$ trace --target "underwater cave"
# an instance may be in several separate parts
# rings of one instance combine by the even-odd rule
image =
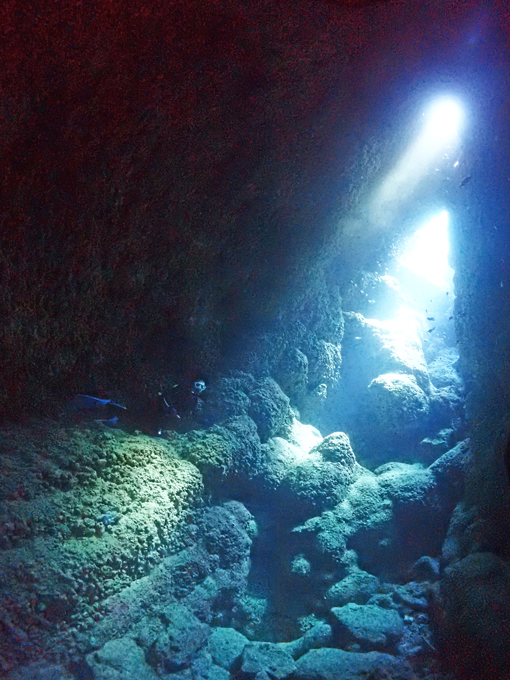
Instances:
[[[2,162],[0,270],[0,678],[23,680],[509,680],[510,676],[510,13],[504,0],[255,0],[78,3],[67,0],[52,5],[8,0],[1,9],[0,150]]]

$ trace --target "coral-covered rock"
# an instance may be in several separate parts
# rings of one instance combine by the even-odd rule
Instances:
[[[308,383],[313,387],[319,384],[324,383],[329,386],[334,385],[339,379],[342,360],[340,347],[341,346],[320,340],[312,344],[307,348],[308,364]]]
[[[200,533],[203,538],[204,544],[208,552],[219,556],[219,567],[227,569],[248,558],[251,545],[251,540],[243,528],[232,513],[227,508],[215,506],[204,510],[199,525]]]
[[[247,415],[251,404],[248,394],[255,384],[255,380],[251,375],[240,373],[233,377],[223,377],[218,380],[207,387],[204,397],[201,413],[197,415],[198,419],[207,425],[220,424],[225,420],[233,417]]]
[[[247,416],[237,416],[224,421],[222,425],[215,425],[205,430],[194,430],[173,440],[173,446],[180,456],[192,462],[201,471],[208,490],[214,493],[228,485],[232,493],[235,488],[242,487],[247,478],[254,476],[258,472],[261,462],[260,442],[255,423]]]

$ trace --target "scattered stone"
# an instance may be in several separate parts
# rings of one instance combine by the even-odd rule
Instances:
[[[301,637],[289,643],[279,643],[279,647],[285,650],[296,660],[312,649],[331,646],[332,638],[332,629],[330,625],[324,622],[318,622]]]
[[[433,581],[438,579],[440,575],[440,566],[438,558],[433,558],[429,556],[423,556],[417,560],[410,570],[409,574],[411,578],[416,581]]]
[[[160,633],[150,649],[149,660],[151,665],[166,672],[175,673],[187,667],[198,656],[200,651],[206,646],[210,632],[209,626],[200,622],[187,608],[180,604],[170,604],[161,611],[160,615],[165,625],[165,630]]]
[[[340,649],[328,648],[311,650],[297,661],[294,677],[298,680],[364,680],[370,678],[391,678],[391,680],[415,680],[415,676],[407,662],[390,655],[378,652],[359,653],[349,652]]]
[[[213,630],[208,643],[208,649],[213,661],[216,665],[228,670],[230,670],[236,661],[241,655],[245,646],[250,642],[247,638],[235,629],[231,628],[217,628]]]
[[[421,583],[411,582],[404,585],[398,585],[394,587],[393,594],[394,600],[398,603],[400,603],[413,610],[420,611],[425,611],[429,608],[428,595],[430,588],[430,584],[426,582]]]
[[[102,648],[87,655],[86,660],[95,680],[128,680],[133,677],[139,680],[157,680],[157,675],[146,662],[143,650],[130,638],[125,637],[108,641]]]
[[[290,675],[295,671],[296,667],[295,663],[291,655],[276,644],[263,642],[252,642],[245,646],[242,656],[241,672],[249,676],[254,677],[261,673],[265,673],[273,680],[280,680]]]
[[[351,603],[341,607],[332,608],[334,634],[339,646],[346,647],[359,644],[359,648],[365,651],[392,649],[403,635],[404,627],[402,619],[396,611],[383,609],[373,605],[359,605]]]
[[[340,607],[350,602],[358,604],[365,604],[379,589],[380,585],[379,578],[364,571],[359,570],[350,574],[340,581],[336,583],[327,590],[324,597],[330,606]]]
[[[9,680],[73,680],[73,676],[71,676],[63,666],[55,664],[48,664],[44,662],[37,662],[15,672],[9,676]]]

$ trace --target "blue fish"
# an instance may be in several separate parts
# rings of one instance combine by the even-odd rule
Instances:
[[[110,399],[102,399],[86,395],[80,394],[75,396],[72,403],[75,408],[80,409],[90,409],[103,408],[110,404],[115,407],[126,409],[126,407],[112,402]]]

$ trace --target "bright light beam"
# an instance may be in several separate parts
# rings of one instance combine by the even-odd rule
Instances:
[[[413,235],[408,243],[408,247],[399,260],[400,264],[411,270],[414,274],[443,290],[448,290],[451,286],[453,271],[449,265],[448,260],[449,245],[447,232],[448,224],[448,212],[444,210],[438,215],[433,218]]]
[[[371,221],[382,225],[386,224],[392,219],[394,207],[408,199],[418,184],[428,172],[432,164],[445,149],[455,145],[459,140],[459,131],[462,120],[462,109],[454,99],[444,98],[435,101],[429,108],[425,115],[425,124],[420,134],[416,140],[407,150],[394,169],[383,181],[372,201],[370,215]]]
[[[434,103],[429,110],[424,135],[432,145],[437,145],[442,146],[456,140],[462,117],[461,109],[458,103],[450,99],[443,99]]]

